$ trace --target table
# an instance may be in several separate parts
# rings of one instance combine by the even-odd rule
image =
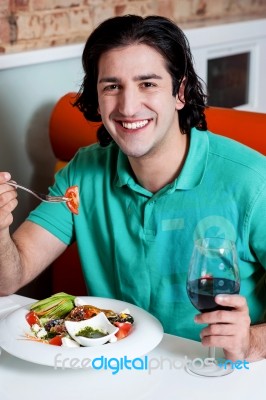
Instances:
[[[219,378],[208,378],[192,376],[181,365],[186,356],[192,360],[200,357],[204,359],[207,353],[207,349],[202,347],[200,343],[171,335],[165,334],[158,347],[146,355],[149,364],[153,369],[139,370],[135,369],[129,370],[124,369],[115,374],[110,370],[98,370],[90,368],[66,369],[57,369],[28,362],[12,356],[3,350],[0,359],[0,400],[26,399],[47,400],[110,400],[114,399],[139,400],[183,399],[187,400],[194,399],[200,400],[213,399],[217,400],[234,399],[249,400],[255,396],[255,391],[262,391],[266,373],[266,360],[256,362],[249,365],[250,369],[235,370],[232,374]],[[16,295],[0,298],[0,318],[4,318],[8,313],[21,306],[31,303],[32,299]]]

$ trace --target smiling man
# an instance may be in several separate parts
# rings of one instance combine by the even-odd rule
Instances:
[[[157,191],[175,178],[187,152],[188,136],[182,134],[180,130],[177,110],[183,109],[184,105],[183,84],[174,97],[172,93],[172,79],[166,68],[164,58],[156,50],[144,44],[133,45],[109,51],[100,58],[97,90],[99,104],[98,111],[106,128],[113,139],[127,156],[139,183],[147,189],[153,192]],[[149,168],[149,177],[144,171]],[[150,180],[151,175],[156,176],[156,179]],[[168,159],[168,163],[164,162],[166,154]]]
[[[17,205],[15,190],[4,183],[11,177],[9,173],[0,173],[0,294],[11,293],[34,278],[73,242],[77,241],[85,281],[91,295],[120,299],[137,305],[149,311],[161,321],[166,332],[201,341],[204,345],[224,348],[226,358],[234,361],[238,359],[254,360],[266,357],[265,345],[266,331],[264,319],[266,301],[265,278],[266,256],[266,234],[261,211],[266,209],[266,164],[264,156],[233,141],[208,132],[205,117],[206,97],[194,69],[188,42],[182,31],[168,19],[154,16],[145,18],[130,15],[110,19],[102,23],[89,37],[83,53],[84,80],[75,104],[89,121],[103,121],[98,133],[99,143],[79,150],[71,162],[56,175],[55,184],[50,190],[51,194],[62,195],[68,187],[78,185],[80,197],[79,215],[72,215],[63,204],[58,205],[55,213],[51,205],[42,203],[10,238],[9,227],[12,222],[12,212]],[[216,303],[233,309],[208,312],[195,317],[196,312],[189,300],[186,291],[186,278],[194,241],[200,237],[220,236],[236,242],[241,276],[241,295],[216,297]],[[208,325],[202,329],[203,322]]]

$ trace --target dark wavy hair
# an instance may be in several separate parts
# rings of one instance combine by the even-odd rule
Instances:
[[[98,65],[101,55],[109,50],[134,44],[144,44],[153,48],[161,54],[166,62],[166,66],[172,78],[173,96],[176,96],[183,78],[186,78],[184,97],[185,106],[179,111],[179,119],[180,129],[183,134],[190,133],[191,127],[196,127],[200,130],[207,130],[207,125],[204,112],[206,105],[207,97],[203,90],[201,82],[194,69],[193,60],[188,41],[182,30],[174,23],[169,19],[159,16],[149,16],[145,18],[135,15],[127,15],[108,19],[101,23],[92,33],[86,42],[82,57],[83,68],[85,73],[84,79],[76,99],[73,105],[78,107],[88,121],[101,121],[101,117],[98,113],[98,98],[97,91]],[[102,124],[97,133],[98,139],[102,146],[107,146],[113,139]]]

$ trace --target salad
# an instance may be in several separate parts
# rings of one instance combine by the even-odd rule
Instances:
[[[114,336],[110,342],[122,339],[129,335],[135,322],[128,309],[124,310],[118,313],[112,310],[101,309],[92,305],[87,304],[81,299],[77,297],[61,292],[50,297],[36,302],[30,307],[30,311],[26,315],[26,320],[29,325],[31,330],[31,334],[26,334],[27,339],[58,346],[75,347],[80,346],[80,341],[68,331],[69,322],[75,322],[88,321],[88,326],[96,317],[100,317],[100,313],[106,319],[107,323],[117,328]],[[84,337],[97,338],[108,335],[108,332],[102,330],[100,326],[83,328],[84,333]]]

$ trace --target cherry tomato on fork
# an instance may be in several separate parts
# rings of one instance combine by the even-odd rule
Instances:
[[[65,197],[69,199],[66,203],[67,207],[69,208],[71,212],[77,215],[78,214],[79,202],[79,196],[78,187],[77,185],[69,187],[66,191],[65,196]]]

